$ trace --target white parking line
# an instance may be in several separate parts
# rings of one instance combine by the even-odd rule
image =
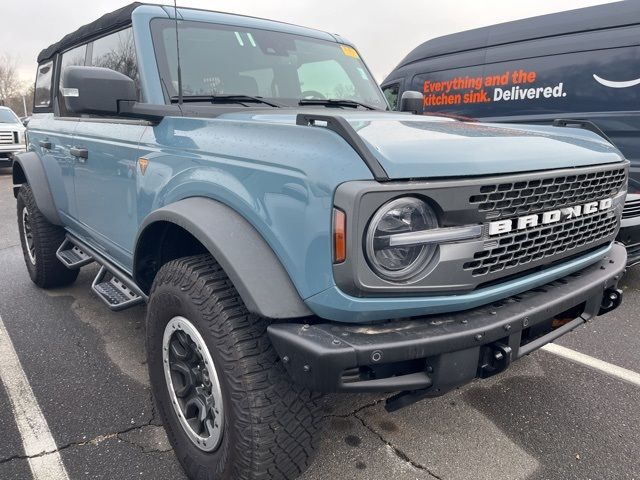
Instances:
[[[1,317],[0,318],[0,379],[3,383],[8,396],[18,429],[21,435],[24,448],[34,480],[68,480],[69,478],[54,440],[23,369]]]
[[[572,361],[600,371],[608,375],[636,385],[640,387],[640,374],[635,372],[592,357],[557,344],[551,343],[541,347],[541,349]]]

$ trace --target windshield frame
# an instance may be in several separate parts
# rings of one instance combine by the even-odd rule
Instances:
[[[377,81],[366,63],[355,47],[342,39],[337,39],[332,36],[333,40],[329,40],[314,36],[288,32],[275,29],[224,23],[212,21],[186,19],[179,21],[179,28],[185,24],[201,24],[206,27],[225,29],[236,29],[252,31],[257,30],[330,45],[334,45],[338,48],[349,47],[355,51],[361,68],[365,71],[368,78],[361,79],[366,82],[378,98],[379,103],[372,106],[379,111],[389,111],[389,105]],[[174,21],[166,18],[153,18],[149,25],[159,81],[165,104],[170,105],[175,103],[174,98],[168,90],[166,82],[172,80],[168,54],[165,49],[166,45],[162,36],[164,28],[174,28]],[[256,96],[271,103],[280,103],[285,108],[301,108],[297,103],[304,98],[295,98],[271,96]],[[256,107],[274,108],[264,104],[255,103]],[[330,100],[353,100],[350,98],[332,98]],[[223,105],[228,108],[232,103]],[[202,103],[211,103],[206,100]],[[239,91],[237,95],[243,95]],[[239,102],[238,106],[243,107]]]
[[[6,125],[17,124],[22,125],[22,123],[19,117],[13,111],[13,110],[6,108],[1,108],[0,111],[0,116],[3,115],[3,112],[10,116],[13,116],[14,121],[12,122],[8,122],[2,121],[1,116],[0,119],[0,125]]]

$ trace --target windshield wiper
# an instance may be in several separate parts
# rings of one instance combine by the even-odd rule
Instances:
[[[217,95],[187,95],[183,96],[183,102],[209,102],[214,104],[237,103],[243,104],[244,103],[259,103],[278,108],[282,107],[282,105],[266,100],[261,97],[237,94],[221,94]],[[171,97],[171,103],[178,103],[178,96]]]
[[[337,106],[335,107],[351,107],[355,108],[359,107],[363,107],[369,110],[377,110],[377,108],[366,104],[361,102],[356,101],[347,99],[301,99],[298,104],[301,106],[308,105]]]

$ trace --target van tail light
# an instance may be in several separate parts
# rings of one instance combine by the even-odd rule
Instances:
[[[345,261],[346,257],[346,214],[341,210],[334,208],[333,213],[333,259],[334,263],[340,263]]]

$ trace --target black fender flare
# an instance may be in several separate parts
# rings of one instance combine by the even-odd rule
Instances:
[[[25,152],[15,156],[13,162],[12,175],[14,187],[14,196],[17,196],[20,186],[25,183],[29,184],[33,193],[38,208],[48,221],[56,225],[63,225],[58,213],[44,167],[40,158],[35,152]]]
[[[140,249],[140,241],[146,229],[158,222],[169,222],[181,227],[197,239],[218,262],[233,283],[249,311],[267,318],[278,319],[303,317],[313,315],[300,296],[291,279],[277,256],[257,230],[240,214],[225,204],[206,197],[191,197],[170,204],[152,212],[141,223],[136,240],[133,271],[135,276],[141,256]]]

